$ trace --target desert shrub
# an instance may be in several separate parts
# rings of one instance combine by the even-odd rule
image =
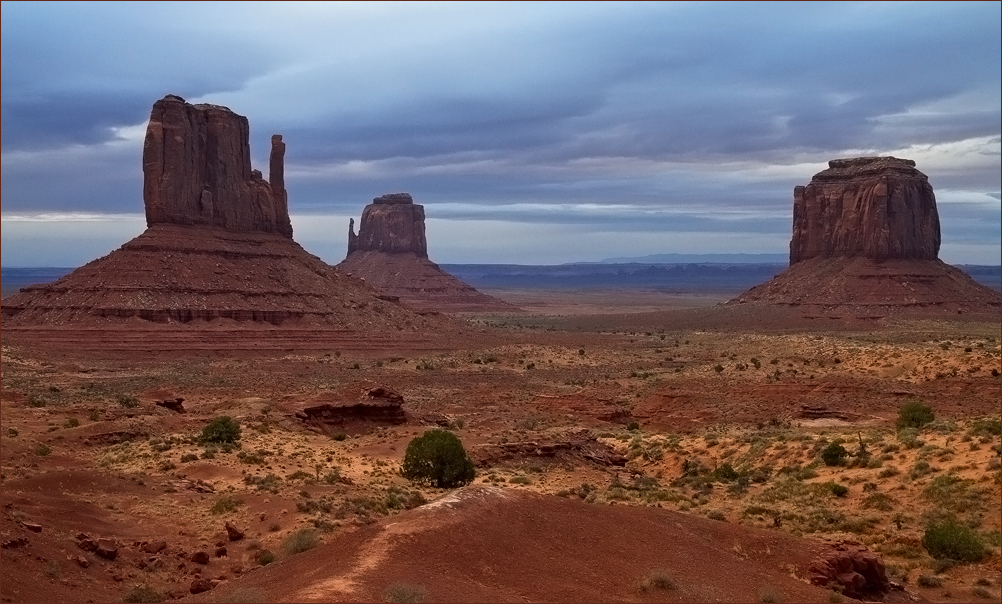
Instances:
[[[394,583],[387,587],[383,594],[383,600],[388,603],[419,603],[424,602],[427,597],[427,591],[423,586],[400,583]]]
[[[931,588],[942,587],[942,581],[939,577],[932,575],[920,575],[917,580],[917,584],[921,587]]]
[[[51,452],[51,448],[43,443],[39,443],[34,449],[34,453],[38,456],[48,456]]]
[[[824,486],[831,494],[837,497],[845,497],[848,493],[849,488],[844,485],[839,484],[832,481],[826,482]]]
[[[937,522],[929,523],[922,539],[922,544],[932,557],[939,559],[950,559],[965,562],[977,562],[987,555],[988,551],[977,533],[962,523],[954,517],[947,517]]]
[[[631,421],[628,425],[627,423],[626,429],[630,431],[636,431],[640,430],[640,426],[639,422],[635,421]]]
[[[863,507],[888,512],[893,510],[897,502],[889,495],[885,493],[873,493],[863,500]]]
[[[135,408],[139,406],[139,399],[133,395],[123,394],[116,395],[116,400],[118,404],[125,408]]]
[[[974,420],[968,432],[972,436],[985,436],[998,435],[1002,434],[1002,420],[999,418],[982,418]]]
[[[77,427],[81,424],[78,419],[74,417],[70,417],[72,418],[67,419],[63,426],[66,428],[72,428]]]
[[[443,429],[433,429],[411,441],[406,450],[401,473],[407,479],[418,482],[427,481],[439,488],[448,488],[461,486],[471,483],[475,476],[475,469],[460,440],[455,434]]]
[[[181,456],[180,461],[184,463],[195,461],[198,459],[198,455],[193,453],[189,453]]]
[[[276,557],[274,553],[269,550],[265,549],[259,552],[256,557],[257,562],[263,566],[265,566],[275,561]]]
[[[654,568],[638,581],[638,587],[641,592],[645,592],[657,590],[672,590],[677,588],[677,584],[673,576],[664,569],[660,568]]]
[[[137,585],[130,590],[123,598],[123,602],[130,603],[159,603],[165,601],[165,596],[161,593],[153,588],[145,585]]]
[[[777,603],[782,601],[782,596],[773,586],[763,586],[758,593],[759,601],[766,603]]]
[[[848,457],[848,451],[840,444],[833,442],[824,448],[821,453],[821,460],[828,466],[835,466],[842,465]]]
[[[200,437],[201,443],[234,443],[241,439],[241,429],[239,423],[235,420],[228,416],[218,416],[212,420],[204,427]]]
[[[898,430],[905,428],[921,428],[935,420],[935,415],[931,407],[918,401],[910,401],[903,404],[900,408],[897,423]]]
[[[311,529],[300,529],[287,537],[283,544],[283,548],[290,554],[295,554],[304,552],[314,548],[320,543],[316,532]]]
[[[211,513],[216,514],[220,514],[233,512],[241,505],[241,501],[229,495],[221,495],[214,503],[210,510]]]

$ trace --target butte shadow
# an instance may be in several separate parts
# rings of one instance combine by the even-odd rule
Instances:
[[[377,197],[363,209],[358,235],[354,231],[354,219],[349,224],[347,257],[336,267],[361,279],[385,293],[416,309],[449,312],[510,312],[520,310],[503,300],[482,293],[442,269],[428,258],[424,206],[413,203],[412,196],[404,192]]]
[[[194,105],[170,94],[154,104],[143,150],[144,198],[148,229],[119,249],[76,270],[53,283],[29,287],[3,301],[2,312],[6,333],[31,332],[25,343],[48,339],[38,334],[55,329],[76,330],[67,345],[89,348],[126,350],[130,347],[228,347],[220,330],[287,331],[276,345],[285,348],[325,348],[336,345],[338,338],[378,347],[378,340],[423,340],[423,334],[463,329],[447,318],[413,312],[358,279],[339,272],[293,242],[283,173],[285,146],[280,135],[272,136],[269,181],[251,167],[248,120],[224,107],[204,104]],[[87,344],[81,334],[110,329],[120,331],[184,331],[214,329],[208,345],[197,338],[158,337],[158,342],[122,343],[123,338],[99,337]],[[244,336],[233,336],[229,342],[239,348],[258,348],[253,342],[237,343]]]
[[[754,287],[728,302],[728,306],[749,305],[790,309],[804,317],[847,318],[872,318],[921,316],[942,317],[964,314],[999,318],[1000,293],[979,284],[962,271],[939,260],[940,226],[934,193],[927,176],[915,168],[915,161],[890,157],[863,157],[829,161],[829,168],[815,175],[808,185],[794,188],[793,234],[790,246],[790,268],[766,283]]]

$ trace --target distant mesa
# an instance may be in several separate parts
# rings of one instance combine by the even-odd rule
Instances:
[[[52,283],[29,287],[3,301],[4,328],[70,325],[197,324],[211,321],[215,325],[324,327],[349,332],[396,334],[401,330],[416,331],[431,325],[441,326],[443,319],[423,316],[403,307],[360,280],[340,273],[293,242],[283,173],[285,144],[279,134],[272,137],[269,182],[251,167],[248,119],[217,105],[192,105],[170,94],[153,105],[143,151],[144,197],[148,230],[115,251],[76,270]]]
[[[336,268],[358,277],[385,293],[416,309],[449,312],[482,312],[519,310],[504,301],[482,293],[443,270],[428,258],[424,206],[414,203],[409,193],[394,193],[375,198],[362,212],[358,235],[354,230],[354,218],[349,223],[347,256]]]
[[[829,161],[829,168],[815,175],[808,185],[794,188],[793,233],[790,248],[790,268],[766,283],[750,289],[730,302],[775,304],[801,307],[805,313],[821,316],[851,315],[876,317],[899,312],[999,312],[1000,293],[979,284],[963,272],[939,260],[940,224],[933,190],[926,175],[915,168],[915,161],[890,157],[863,157]]]

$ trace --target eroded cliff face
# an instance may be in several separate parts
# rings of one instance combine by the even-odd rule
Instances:
[[[272,136],[269,183],[260,172],[251,168],[248,120],[225,107],[205,104],[193,105],[174,95],[168,95],[153,105],[143,150],[144,200],[148,226],[167,224],[212,226],[235,232],[257,232],[276,233],[291,238],[292,232],[284,183],[284,160],[285,146],[280,135]]]
[[[414,204],[411,195],[406,193],[396,193],[375,198],[372,203],[364,208],[361,218],[358,235],[354,234],[354,220],[349,225],[348,256],[355,252],[381,252],[393,254],[411,253],[420,258],[428,258],[425,230],[425,214],[423,205]]]
[[[794,189],[793,234],[790,246],[790,265],[816,257],[866,258],[877,261],[893,260],[936,260],[940,245],[940,228],[934,193],[926,175],[916,169],[914,161],[889,157],[864,157],[829,161],[829,168],[815,175],[807,186],[799,186]]]

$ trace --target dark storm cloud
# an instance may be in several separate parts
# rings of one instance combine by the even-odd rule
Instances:
[[[998,211],[983,196],[999,190],[1000,8],[999,3],[450,3],[232,4],[4,3],[2,9],[3,211],[141,212],[140,161],[142,125],[154,100],[173,92],[193,101],[221,103],[250,118],[255,167],[266,166],[269,135],[282,132],[288,145],[286,180],[294,213],[356,215],[374,195],[410,190],[432,215],[454,220],[498,220],[546,225],[563,222],[600,229],[741,231],[770,235],[788,232],[792,186],[807,183],[828,159],[854,154],[896,154],[915,158],[939,191],[963,191],[968,210],[944,209],[950,235],[998,247],[999,235],[977,226],[995,220]]]

